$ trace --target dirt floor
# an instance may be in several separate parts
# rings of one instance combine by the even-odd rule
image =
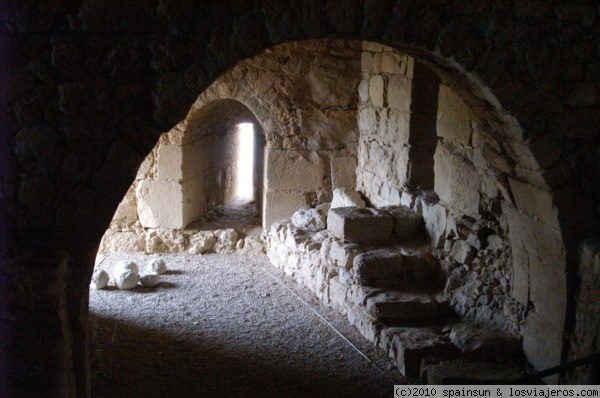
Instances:
[[[155,397],[388,397],[393,395],[393,385],[403,383],[398,371],[377,347],[360,336],[344,317],[318,303],[311,293],[289,280],[269,264],[265,256],[246,259],[238,255],[224,255],[212,254],[199,256],[187,255],[162,255],[170,270],[158,287],[152,289],[139,287],[129,291],[118,291],[112,282],[106,290],[90,291],[91,328],[94,334],[92,350],[93,397]],[[114,254],[106,258],[97,266],[110,272],[116,261],[124,259],[136,261],[141,269],[154,256]],[[317,311],[369,358],[364,357],[311,309]]]

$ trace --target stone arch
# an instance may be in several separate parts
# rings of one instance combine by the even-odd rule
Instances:
[[[48,349],[49,364],[34,376],[52,386],[59,395],[86,394],[85,331],[80,325],[84,318],[91,263],[81,255],[97,244],[137,167],[158,137],[158,131],[178,124],[196,96],[216,77],[242,59],[279,43],[328,36],[360,38],[392,46],[431,64],[465,98],[480,98],[471,104],[487,115],[503,110],[495,120],[505,121],[508,135],[519,143],[509,149],[519,161],[516,178],[506,180],[518,209],[514,222],[525,218],[522,243],[523,261],[540,263],[539,249],[561,249],[542,263],[559,264],[554,274],[567,277],[560,287],[565,306],[572,310],[575,275],[575,247],[591,230],[592,206],[599,199],[584,191],[577,178],[583,166],[573,165],[579,152],[588,156],[595,146],[600,116],[593,90],[594,74],[583,74],[584,62],[579,55],[595,58],[592,50],[598,19],[592,4],[499,2],[483,1],[466,5],[457,1],[450,6],[416,1],[299,3],[273,2],[188,5],[182,9],[166,1],[127,5],[115,13],[114,1],[87,2],[62,8],[9,5],[8,30],[1,31],[3,43],[15,55],[3,73],[10,84],[1,97],[8,120],[2,126],[9,140],[4,158],[11,177],[3,182],[2,209],[3,233],[10,258],[10,286],[19,286],[40,269],[52,281],[69,272],[72,283],[47,293],[37,293],[33,312],[56,314],[39,317],[39,331],[51,324],[61,338],[50,342]],[[556,335],[551,344],[545,342],[544,313],[530,318],[539,325],[531,330],[532,356],[549,359],[536,363],[539,368],[556,359],[554,342],[563,340],[564,321],[552,322]],[[70,262],[60,259],[47,266],[42,260],[61,250],[71,251]],[[68,166],[48,175],[37,167],[48,161]],[[42,339],[33,329],[23,338],[31,340],[30,347]],[[11,305],[22,325],[30,321],[16,305]],[[123,40],[107,42],[94,37],[104,33]],[[543,287],[549,272],[531,277]],[[44,116],[31,110],[47,105]],[[49,312],[42,303],[51,303],[58,310]],[[572,320],[573,312],[564,311],[562,319]],[[128,39],[133,32],[139,40]]]

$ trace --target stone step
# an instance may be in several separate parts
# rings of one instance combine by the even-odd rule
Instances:
[[[327,221],[327,231],[336,238],[349,242],[354,242],[385,241],[390,239],[393,231],[393,221],[392,216],[385,212],[376,209],[366,208],[359,208],[354,206],[346,207],[333,208],[329,211]]]
[[[421,375],[421,379],[426,381],[430,385],[476,385],[487,384],[491,385],[514,384],[514,380],[522,376],[524,372],[520,371],[513,366],[509,366],[497,363],[483,362],[470,362],[462,360],[456,360],[454,361],[445,361],[434,364],[425,365],[422,370]]]
[[[353,262],[353,273],[357,283],[368,286],[411,291],[432,291],[441,290],[444,283],[439,264],[429,253],[422,251],[393,247],[368,251],[355,256]]]
[[[442,308],[444,306],[437,302],[431,295],[414,293],[410,293],[395,291],[383,291],[371,295],[365,299],[365,306],[368,313],[374,318],[392,325],[400,325],[423,324],[429,322],[436,322],[446,315]]]
[[[450,330],[449,337],[450,341],[461,351],[462,357],[474,361],[481,361],[499,363],[514,366],[520,366],[525,362],[525,358],[522,348],[522,343],[520,339],[494,327],[483,323],[469,320],[461,320],[463,321],[447,326]]]
[[[393,228],[392,239],[397,238],[407,238],[419,234],[424,233],[425,229],[425,223],[423,217],[408,207],[400,206],[388,206],[380,208],[380,210],[384,211],[392,216],[393,222]]]
[[[439,330],[434,328],[414,327],[384,327],[380,334],[379,345],[387,352],[389,357],[393,359],[401,374],[407,377],[417,379],[420,375],[421,364],[425,360],[431,361],[436,360],[440,361],[455,358],[460,354],[454,345]]]

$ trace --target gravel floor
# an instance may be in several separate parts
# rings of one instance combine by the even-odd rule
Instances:
[[[93,337],[92,351],[93,397],[99,397],[298,397],[390,397],[393,393],[393,385],[403,383],[398,372],[380,350],[360,336],[343,317],[319,304],[310,293],[286,278],[269,264],[265,256],[246,259],[240,256],[211,254],[202,256],[184,255],[162,255],[170,270],[157,288],[149,289],[141,287],[128,291],[117,290],[112,284],[105,290],[90,292],[90,307]],[[105,258],[97,267],[110,271],[117,260],[126,259],[145,265],[152,256],[114,254]],[[323,316],[370,358],[370,363],[287,288],[298,295]]]

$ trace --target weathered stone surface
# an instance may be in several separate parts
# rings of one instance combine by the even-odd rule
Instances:
[[[441,335],[430,329],[424,328],[393,328],[389,354],[394,360],[401,374],[407,377],[418,378],[420,373],[421,361],[426,358],[434,357],[439,358],[452,358],[455,354],[455,349]]]
[[[146,245],[145,252],[149,254],[156,253],[168,253],[172,252],[179,253],[186,251],[189,244],[188,236],[179,232],[178,230],[164,229],[154,229],[149,231],[145,234],[146,240]]]
[[[183,165],[184,163],[182,146],[177,145],[159,145],[157,151],[157,179],[164,180],[179,181],[184,177],[183,172]]]
[[[435,181],[434,188],[441,200],[445,201],[448,205],[464,214],[471,216],[477,215],[479,212],[480,192],[479,194],[480,178],[473,165],[467,160],[453,153],[447,146],[439,144],[437,147],[434,157],[434,165]]]
[[[144,273],[140,275],[139,279],[142,286],[147,287],[155,287],[159,285],[161,280],[160,276],[159,274],[155,272],[150,272],[152,273]]]
[[[309,205],[307,198],[304,194],[295,192],[267,191],[263,209],[263,227],[266,229],[275,222],[290,218],[298,208],[299,208]]]
[[[121,271],[114,273],[113,277],[116,285],[119,289],[123,290],[127,290],[132,289],[136,286],[139,280],[139,274],[130,270],[121,270]]]
[[[516,203],[517,207],[521,209],[530,216],[538,218],[541,221],[555,228],[559,228],[558,212],[553,202],[552,193],[543,190],[521,181],[514,179],[509,179],[510,187]]]
[[[443,206],[439,204],[429,204],[422,201],[423,216],[425,223],[426,230],[431,240],[432,246],[439,248],[443,246],[445,240],[447,216],[447,209]]]
[[[433,258],[427,254],[415,251],[411,251],[404,249],[392,248],[390,249],[381,249],[370,251],[357,255],[353,261],[353,269],[359,283],[371,286],[384,287],[409,286],[411,282],[415,283],[431,281],[435,279],[437,269],[437,265]]]
[[[387,206],[380,209],[391,215],[394,221],[394,230],[393,234],[398,237],[407,238],[416,234],[422,231],[424,226],[424,222],[423,217],[409,208],[402,206]]]
[[[471,119],[471,111],[463,99],[450,88],[444,85],[439,85],[437,123],[437,129],[438,135],[444,139],[444,141],[457,145],[469,145],[472,136]]]
[[[347,270],[351,268],[354,260],[356,256],[363,250],[359,245],[351,243],[346,243],[340,240],[334,239],[331,244],[329,251],[329,260],[339,267]]]
[[[392,232],[393,224],[392,218],[387,214],[374,209],[362,209],[355,207],[342,207],[338,208],[332,208],[329,212],[327,222],[329,232],[336,238],[351,242],[386,240],[390,238]]]
[[[470,265],[475,257],[476,253],[475,249],[469,245],[466,241],[458,240],[452,245],[452,249],[450,253],[451,258],[461,264],[466,264]]]
[[[137,212],[142,226],[146,228],[172,228],[176,229],[185,227],[183,219],[182,200],[182,192],[181,187],[177,182],[163,181],[156,181],[144,180],[136,187],[137,207]]]
[[[303,192],[319,190],[323,185],[323,180],[326,175],[326,169],[322,158],[315,152],[306,152],[302,153],[293,151],[271,149],[266,152],[266,171],[265,188],[271,190],[277,189],[286,190],[299,190]]]
[[[332,158],[330,162],[332,186],[334,189],[339,188],[346,188],[353,191],[356,187],[356,175],[357,159],[354,157],[340,157],[338,158]]]
[[[390,108],[405,112],[410,112],[411,106],[411,92],[412,80],[400,75],[390,76],[387,98],[387,102]]]
[[[369,96],[372,104],[376,107],[382,107],[384,103],[384,82],[382,76],[373,76],[369,83]]]
[[[120,231],[113,229],[108,229],[104,235],[99,248],[99,253],[126,252],[145,252],[146,246],[146,240],[144,235],[138,231]]]
[[[469,357],[476,358],[482,360],[498,361],[504,359],[509,359],[517,363],[522,360],[522,353],[520,340],[496,328],[480,323],[465,321],[453,326],[449,336],[450,341],[462,352],[468,354]]]
[[[139,274],[139,269],[136,263],[129,261],[119,261],[114,267],[113,271],[113,275],[119,274],[124,272],[126,271],[130,271],[134,273]]]
[[[190,244],[189,253],[192,254],[201,254],[208,253],[213,251],[216,243],[217,243],[217,239],[211,231],[200,231],[194,234],[189,237]]]
[[[311,208],[303,207],[296,211],[293,215],[291,220],[294,225],[299,228],[306,231],[310,231],[317,232],[322,230],[326,228],[327,213],[320,210],[316,208]]]
[[[355,206],[361,208],[365,206],[365,203],[360,196],[358,192],[344,188],[338,188],[333,190],[333,199],[331,203],[331,208],[347,207],[351,206]]]
[[[388,291],[377,294],[371,296],[366,299],[366,306],[367,310],[374,318],[386,321],[392,323],[404,323],[417,322],[434,319],[438,313],[438,307],[436,302],[428,296],[416,294]]]
[[[99,269],[95,269],[92,275],[91,284],[90,282],[90,287],[94,289],[102,289],[106,287],[108,285],[110,278],[107,272],[103,270]]]
[[[160,258],[153,258],[148,264],[147,269],[151,272],[161,275],[161,274],[165,274],[168,270],[166,264],[164,260]]]
[[[235,250],[237,242],[239,238],[239,233],[235,229],[229,228],[214,231],[214,234],[217,239],[215,246],[215,251],[218,253],[229,253]]]

